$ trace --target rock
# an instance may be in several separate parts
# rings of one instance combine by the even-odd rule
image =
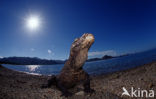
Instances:
[[[80,91],[80,92],[75,93],[75,95],[84,95],[84,91]]]
[[[154,86],[153,83],[149,83],[148,87],[151,88]]]
[[[115,78],[119,79],[117,78],[120,78],[120,75],[116,74],[115,77]]]
[[[145,79],[142,78],[139,80],[143,81]]]

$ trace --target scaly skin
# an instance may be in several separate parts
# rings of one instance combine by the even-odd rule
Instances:
[[[73,95],[66,89],[68,89],[73,87],[80,82],[83,82],[84,90],[84,91],[88,93],[93,92],[92,88],[91,90],[90,87],[90,79],[88,73],[83,70],[83,66],[88,57],[88,51],[93,43],[94,43],[94,37],[93,35],[89,33],[85,33],[79,38],[75,39],[75,40],[72,44],[70,51],[70,55],[68,60],[66,62],[61,72],[57,77],[53,77],[49,80],[48,87],[54,83],[56,80],[56,85],[62,92],[65,97]]]

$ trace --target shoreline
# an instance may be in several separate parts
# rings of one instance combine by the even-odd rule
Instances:
[[[117,99],[126,98],[130,98],[126,96],[121,97],[122,92],[122,87],[125,87],[129,92],[131,87],[149,90],[152,89],[156,92],[156,83],[155,85],[156,79],[156,62],[152,62],[152,63],[147,64],[130,69],[113,73],[99,75],[91,76],[91,88],[93,88],[96,92],[91,95],[83,93],[83,89],[82,85],[78,85],[78,86],[72,89],[69,90],[75,94],[71,97],[68,97],[72,99],[79,98],[91,99],[98,98],[102,99],[103,98],[112,99],[116,98]],[[16,71],[8,69],[0,65],[0,80],[1,78],[0,85],[0,98],[7,99],[13,98],[14,99],[19,99],[28,98],[32,99],[36,98],[41,99],[50,99],[48,98],[56,99],[60,98],[60,97],[61,93],[55,86],[50,87],[52,88],[41,89],[40,86],[44,83],[46,82],[49,77],[50,76],[42,75],[34,75]],[[61,98],[65,98],[66,97],[61,97]]]

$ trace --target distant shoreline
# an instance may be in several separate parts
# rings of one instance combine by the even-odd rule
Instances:
[[[19,65],[52,65],[59,64],[63,64],[67,61],[65,60],[52,60],[42,59],[35,57],[3,57],[5,58],[0,58],[0,64],[4,64]],[[121,57],[126,56],[128,55],[116,56],[112,56],[106,55],[100,58],[91,58],[86,61],[87,62],[91,62],[103,60],[108,60],[109,59]]]

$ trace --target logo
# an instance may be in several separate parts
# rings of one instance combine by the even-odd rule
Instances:
[[[149,91],[145,90],[141,90],[140,88],[136,89],[135,90],[132,86],[131,89],[131,90],[129,93],[125,87],[122,88],[123,91],[122,96],[126,95],[124,96],[135,97],[147,97],[145,98],[152,97],[150,98],[154,97],[155,93],[154,95],[154,90],[147,90]]]

